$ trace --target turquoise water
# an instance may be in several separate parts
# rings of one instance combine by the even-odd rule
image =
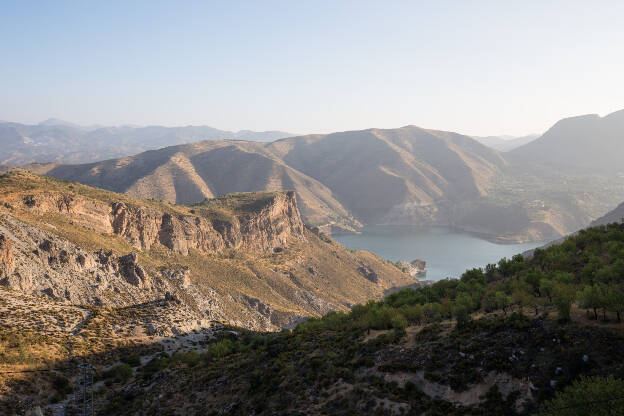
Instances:
[[[354,234],[332,235],[335,240],[351,249],[360,249],[370,251],[385,259],[395,261],[403,259],[410,261],[419,258],[427,261],[427,272],[426,279],[438,280],[450,277],[460,277],[465,270],[476,267],[483,267],[489,263],[495,263],[503,257],[509,257],[540,246],[547,242],[542,242],[519,244],[496,244],[467,233],[444,227],[418,228],[407,226],[394,226],[387,225],[366,227],[359,235]]]

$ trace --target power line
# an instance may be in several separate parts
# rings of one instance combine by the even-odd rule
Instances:
[[[69,370],[74,370],[74,368],[67,367],[69,368],[62,368],[42,369],[21,370],[4,371],[0,371],[0,374],[10,374],[25,373],[46,372],[60,371]]]

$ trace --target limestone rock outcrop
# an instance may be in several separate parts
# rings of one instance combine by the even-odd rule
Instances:
[[[126,240],[138,250],[149,250],[154,244],[159,243],[179,254],[187,255],[192,248],[201,252],[221,252],[227,249],[238,249],[268,251],[286,244],[292,239],[304,239],[304,225],[301,219],[294,192],[276,192],[260,209],[232,216],[225,220],[176,213],[164,212],[145,206],[135,206],[119,201],[108,204],[102,201],[89,199],[78,195],[50,194],[26,195],[22,201],[24,208],[37,214],[60,213],[68,216],[74,222],[101,233],[118,235]]]
[[[119,258],[120,272],[127,282],[140,288],[147,289],[151,288],[151,281],[144,268],[139,265],[137,255],[136,253],[130,253]]]
[[[5,278],[13,273],[14,267],[13,255],[12,244],[11,240],[5,235],[0,233],[0,279]]]
[[[398,263],[398,266],[412,277],[417,277],[426,273],[427,270],[426,265],[426,261],[420,259],[416,259],[411,262],[406,261],[401,259]]]
[[[137,318],[136,308],[147,310],[156,332],[144,328],[143,332],[162,335],[189,331],[216,320],[255,330],[269,330],[290,327],[306,316],[320,316],[332,310],[345,310],[355,304],[379,296],[389,287],[409,284],[409,277],[373,254],[362,252],[352,252],[321,235],[317,235],[302,223],[295,192],[246,192],[214,198],[192,206],[172,204],[155,200],[141,200],[84,186],[41,177],[20,170],[0,176],[0,291],[39,298],[57,304],[103,306],[133,319]]]
[[[378,276],[376,272],[369,267],[365,266],[360,266],[357,270],[361,275],[370,281],[374,283],[378,283]]]

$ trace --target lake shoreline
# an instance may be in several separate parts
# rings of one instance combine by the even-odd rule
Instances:
[[[368,226],[363,228],[359,234],[342,233],[331,237],[349,249],[369,251],[385,259],[395,262],[401,260],[411,261],[417,258],[427,261],[427,273],[425,279],[430,280],[440,280],[446,278],[458,278],[468,269],[479,267],[484,267],[489,263],[496,263],[503,257],[509,258],[516,254],[521,254],[529,250],[542,246],[548,242],[512,243],[503,244],[499,242],[491,241],[453,226],[420,227],[395,225]]]
[[[541,243],[543,246],[552,240],[536,240],[525,238],[521,238],[521,236],[515,236],[507,237],[499,235],[498,236],[485,232],[474,229],[453,225],[444,224],[424,226],[411,224],[393,224],[382,224],[368,225],[354,231],[343,229],[333,232],[329,234],[332,238],[349,235],[361,235],[363,230],[369,227],[409,227],[415,230],[426,230],[432,228],[446,228],[459,233],[466,233],[495,244],[509,245],[522,244],[528,244]]]

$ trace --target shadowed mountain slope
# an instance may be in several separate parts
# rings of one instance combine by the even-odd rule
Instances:
[[[283,159],[287,164],[327,185],[356,217],[367,223],[398,222],[426,223],[438,216],[438,202],[444,200],[455,201],[484,195],[493,174],[505,165],[505,161],[495,152],[467,137],[452,133],[422,129],[414,126],[387,130],[376,129],[292,138],[281,140],[270,144],[267,149]]]

